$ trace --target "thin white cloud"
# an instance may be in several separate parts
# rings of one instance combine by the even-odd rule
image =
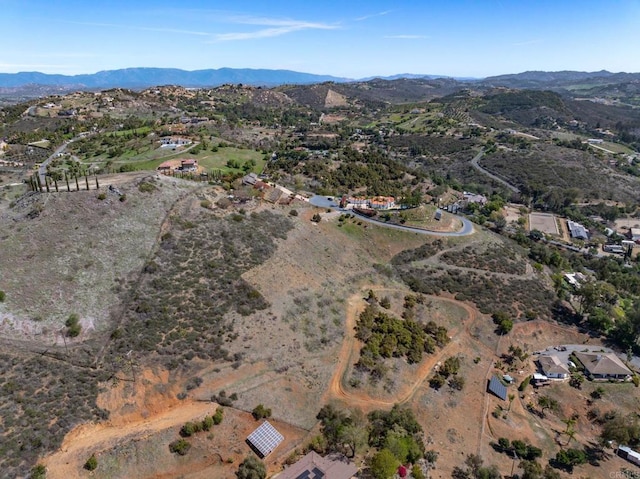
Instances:
[[[372,18],[382,16],[384,16],[392,12],[392,10],[386,10],[388,11],[384,11],[377,13],[366,15],[359,17],[355,18],[355,21],[363,21]]]
[[[424,35],[402,34],[398,34],[400,35],[390,35],[384,36],[384,38],[391,39],[425,39],[429,38],[428,36]]]
[[[77,25],[103,27],[118,28],[142,31],[151,31],[163,33],[168,33],[201,36],[208,36],[211,34],[207,32],[178,29],[157,27],[148,27],[132,25],[121,24],[89,22],[75,22],[69,21],[64,23],[69,23]]]
[[[247,40],[274,37],[304,30],[333,30],[339,28],[337,25],[332,25],[324,23],[313,22],[285,19],[279,19],[260,17],[243,16],[245,17],[235,17],[228,19],[233,23],[248,25],[271,27],[248,32],[236,32],[222,33],[213,35],[214,41],[226,41]]]

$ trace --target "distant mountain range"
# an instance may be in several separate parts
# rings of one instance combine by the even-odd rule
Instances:
[[[301,85],[327,82],[342,83],[361,82],[375,80],[405,80],[428,81],[436,79],[442,79],[462,85],[472,83],[480,86],[537,89],[550,89],[559,90],[579,85],[582,89],[623,83],[634,85],[640,82],[640,73],[614,73],[606,71],[590,72],[565,71],[555,72],[534,71],[489,77],[482,79],[414,74],[407,73],[389,76],[382,76],[354,79],[324,75],[319,75],[286,70],[221,68],[191,71],[171,68],[128,68],[124,69],[103,71],[93,74],[71,75],[47,74],[36,72],[0,73],[0,95],[23,94],[39,95],[76,90],[106,89],[120,87],[133,89],[164,85],[177,85],[185,87],[214,87],[225,84],[243,84],[255,86]]]
[[[170,68],[128,68],[124,69],[103,71],[92,74],[71,75],[45,74],[40,72],[0,73],[0,87],[16,87],[26,85],[71,86],[93,89],[99,89],[119,87],[130,88],[142,88],[159,85],[178,85],[186,87],[212,87],[230,83],[235,84],[239,83],[253,85],[273,86],[285,84],[304,84],[319,83],[328,81],[343,82],[353,80],[326,75],[318,75],[285,70],[251,69],[240,69],[226,68],[189,71]]]

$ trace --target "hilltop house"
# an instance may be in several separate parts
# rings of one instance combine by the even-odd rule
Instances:
[[[395,207],[395,198],[391,196],[377,196],[369,199],[369,204],[370,208],[374,209],[385,210],[391,209]]]
[[[556,379],[563,380],[569,378],[570,372],[568,368],[560,360],[557,355],[541,355],[537,361],[543,374],[550,379]]]
[[[179,137],[164,137],[160,139],[161,146],[159,147],[164,148],[173,148],[181,146],[186,146],[192,144],[192,140],[187,138]]]
[[[629,379],[633,373],[614,353],[600,353],[596,352],[588,353],[575,352],[575,356],[584,368],[586,373],[594,380],[613,380],[624,381]]]
[[[464,193],[463,191],[463,200],[466,204],[467,206],[474,203],[482,205],[486,204],[488,200],[486,196],[465,191]]]
[[[631,241],[638,242],[640,241],[640,228],[630,228],[629,232],[629,236],[631,240]]]
[[[372,198],[360,197],[343,197],[340,203],[341,203],[342,207],[351,208],[366,208],[380,210],[385,210],[394,209],[396,206],[394,197],[390,196],[377,196]]]
[[[182,159],[181,162],[180,170],[182,171],[189,172],[197,171],[198,167],[198,165],[197,160],[193,159]]]
[[[171,161],[166,161],[162,163],[157,167],[157,171],[158,171],[162,173],[167,173],[171,171],[173,167]]]

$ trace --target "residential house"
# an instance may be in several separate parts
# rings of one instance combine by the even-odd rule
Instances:
[[[567,366],[564,365],[556,355],[542,355],[538,357],[537,361],[543,374],[550,379],[557,379],[562,380],[570,377],[570,372]]]
[[[335,479],[352,479],[358,471],[357,467],[351,463],[342,461],[325,458],[312,451],[295,463],[276,476],[276,479],[314,479],[318,478]]]
[[[463,191],[463,200],[467,205],[469,204],[476,203],[481,205],[485,205],[486,204],[488,200],[487,200],[486,196],[465,191],[464,193]]]
[[[172,162],[170,161],[166,161],[162,163],[157,167],[157,171],[161,172],[162,173],[167,173],[171,171],[172,169]]]
[[[191,144],[193,142],[190,139],[181,137],[164,137],[160,139],[161,148],[173,148],[181,146],[186,146]]]
[[[640,228],[630,228],[629,233],[629,234],[631,241],[638,242],[640,241]]]
[[[576,352],[575,355],[584,368],[586,373],[594,380],[615,380],[622,381],[627,380],[632,376],[632,371],[613,353],[592,352],[588,353]]]
[[[584,226],[579,223],[571,221],[572,220],[567,220],[567,226],[570,232],[571,237],[575,239],[585,240],[589,240],[589,235],[588,231]]]
[[[251,172],[243,177],[242,179],[242,183],[248,185],[255,185],[258,180],[258,175],[255,173]]]
[[[589,279],[585,275],[579,272],[575,272],[573,273],[565,273],[564,276],[565,280],[576,289],[580,288],[581,284],[585,283]]]
[[[197,171],[198,167],[198,165],[197,160],[193,159],[182,159],[181,161],[181,165],[180,170],[188,172],[193,171]]]
[[[377,196],[369,199],[369,207],[373,209],[386,210],[394,208],[395,204],[395,198],[391,196]]]

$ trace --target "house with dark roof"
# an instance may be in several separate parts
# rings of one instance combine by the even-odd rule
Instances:
[[[585,240],[589,240],[589,232],[584,226],[579,223],[568,220],[567,222],[567,226],[569,230],[571,237],[575,239]]]
[[[295,463],[284,470],[283,472],[276,476],[276,479],[352,479],[359,469],[351,463],[342,461],[325,458],[312,451]]]
[[[545,376],[550,379],[566,379],[570,377],[570,372],[567,366],[562,363],[557,355],[540,355],[537,360],[540,369]]]
[[[589,353],[575,352],[575,356],[584,368],[586,373],[594,380],[615,380],[622,381],[627,380],[632,376],[632,371],[613,353],[607,353],[593,352]]]

